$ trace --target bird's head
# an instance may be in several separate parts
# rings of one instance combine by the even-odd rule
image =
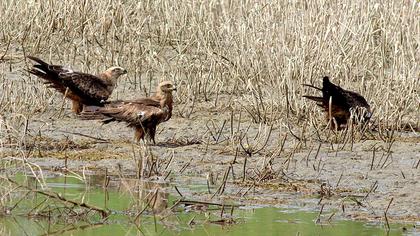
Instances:
[[[122,75],[126,74],[127,72],[127,70],[123,68],[118,66],[113,66],[115,67],[110,67],[110,68],[106,70],[106,74],[108,74],[109,75],[111,79],[117,79]]]
[[[177,88],[176,87],[171,81],[164,81],[160,83],[159,82],[158,88],[158,92],[165,93],[172,93],[172,91],[176,91]]]
[[[323,88],[329,88],[330,87],[332,83],[330,81],[328,76],[324,76],[323,78],[323,82],[322,85],[323,83]]]

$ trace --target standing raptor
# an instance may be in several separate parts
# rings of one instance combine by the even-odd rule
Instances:
[[[132,100],[110,101],[105,103],[103,107],[100,107],[93,111],[87,112],[83,112],[81,118],[84,119],[91,119],[106,118],[101,121],[105,124],[115,121],[128,123],[128,127],[133,127],[135,131],[135,141],[146,138],[155,144],[155,137],[157,125],[170,119],[172,115],[173,105],[173,97],[172,93],[176,88],[171,81],[164,81],[159,84],[157,88],[156,95],[149,97]]]
[[[78,114],[83,110],[83,106],[101,106],[109,97],[112,93],[117,83],[117,79],[122,75],[126,74],[127,72],[124,68],[118,67],[112,67],[97,75],[93,75],[85,73],[73,71],[73,70],[60,65],[51,65],[36,57],[32,56],[26,56],[36,63],[28,72],[40,78],[44,79],[44,83],[55,89],[66,96],[68,99],[72,100],[72,111]]]
[[[333,128],[336,124],[338,129],[346,127],[348,120],[352,117],[352,113],[356,121],[367,122],[371,118],[372,114],[370,106],[366,100],[363,96],[357,93],[352,91],[346,90],[330,82],[329,77],[325,76],[323,79],[322,88],[319,88],[312,85],[304,84],[304,85],[318,90],[322,92],[322,97],[312,96],[306,95],[302,97],[304,97],[311,100],[316,101],[318,106],[322,107],[325,112],[328,121],[332,119]]]

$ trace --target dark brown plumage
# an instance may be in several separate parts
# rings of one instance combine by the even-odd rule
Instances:
[[[131,102],[123,102],[118,105],[111,107],[99,108],[99,112],[104,115],[111,118],[103,120],[103,123],[106,124],[115,121],[122,122],[122,121],[127,123],[129,127],[133,127],[135,130],[135,137],[136,141],[146,138],[154,142],[155,144],[155,139],[156,129],[157,125],[164,122],[169,112],[169,108],[166,106],[163,108],[142,104],[144,103],[138,102],[133,101]]]
[[[40,78],[44,79],[44,82],[61,93],[66,95],[66,97],[72,100],[72,110],[78,115],[83,109],[83,105],[88,105],[101,106],[108,99],[115,87],[119,76],[127,73],[127,71],[120,67],[112,67],[97,76],[85,73],[73,71],[73,70],[60,65],[51,65],[36,57],[28,56],[28,58],[37,63],[28,72]]]
[[[172,114],[173,102],[172,91],[176,90],[175,86],[169,81],[164,81],[158,85],[156,94],[155,96],[133,100],[119,101],[112,101],[105,103],[105,107],[100,107],[93,111],[82,113],[82,119],[96,119],[101,116],[108,117],[101,122],[106,124],[114,121],[127,123],[129,127],[133,127],[135,130],[135,137],[136,141],[146,138],[154,143],[155,143],[155,137],[157,125],[170,119]]]
[[[318,106],[322,107],[326,114],[327,120],[330,120],[330,115],[333,120],[333,124],[336,123],[338,129],[345,127],[353,112],[356,121],[367,122],[370,118],[372,114],[368,103],[363,96],[355,92],[350,91],[342,88],[330,82],[329,77],[323,77],[323,87],[319,88],[312,85],[303,84],[303,85],[322,91],[322,97],[312,96],[306,95],[302,97],[304,97],[317,102]],[[331,104],[329,103],[331,98]],[[331,127],[335,127],[334,125]]]

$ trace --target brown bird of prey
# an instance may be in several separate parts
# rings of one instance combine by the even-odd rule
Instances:
[[[327,120],[333,119],[333,128],[336,123],[338,129],[344,128],[352,115],[352,112],[356,121],[367,122],[371,118],[372,114],[370,107],[368,103],[365,98],[358,93],[346,90],[330,82],[329,78],[326,75],[323,79],[323,87],[319,88],[312,85],[305,84],[303,85],[309,87],[314,88],[322,92],[322,97],[312,96],[305,95],[304,97],[317,102],[318,106],[322,107],[326,114]]]
[[[104,107],[100,107],[96,110],[92,112],[94,116],[97,115],[102,115],[108,117],[102,121],[105,124],[115,121],[120,122],[126,122],[129,127],[133,127],[135,131],[135,140],[138,141],[145,138],[155,144],[155,137],[157,125],[170,119],[172,114],[173,104],[173,100],[172,91],[176,90],[176,88],[171,81],[164,81],[159,84],[155,96],[133,100],[121,101],[111,101],[105,103]],[[91,114],[87,114],[86,118],[90,118]]]
[[[36,62],[28,72],[45,80],[43,82],[66,96],[68,99],[72,100],[72,111],[78,114],[83,110],[83,106],[103,106],[103,104],[109,97],[112,93],[117,83],[117,79],[122,75],[126,74],[127,72],[124,68],[118,67],[112,67],[97,75],[93,75],[85,73],[73,71],[73,70],[60,65],[51,65],[36,57],[32,56],[27,57],[35,62]]]

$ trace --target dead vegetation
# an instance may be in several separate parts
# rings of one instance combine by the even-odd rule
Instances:
[[[393,168],[393,151],[397,141],[417,143],[420,130],[420,70],[418,1],[398,1],[372,2],[360,0],[330,3],[317,0],[292,2],[284,1],[262,2],[254,1],[69,1],[57,4],[53,1],[23,1],[7,0],[0,3],[0,91],[0,157],[18,160],[25,164],[30,158],[54,155],[67,160],[70,155],[79,160],[85,155],[91,155],[98,159],[129,157],[135,163],[137,176],[143,178],[162,176],[166,179],[172,175],[203,174],[202,163],[222,163],[215,178],[215,189],[209,192],[210,196],[236,195],[245,196],[252,190],[278,184],[285,191],[290,192],[314,188],[318,189],[327,171],[329,154],[352,152],[361,143],[368,141],[379,143],[369,149],[369,164],[365,166],[371,171]],[[116,142],[118,129],[94,126],[95,131],[83,132],[78,128],[92,125],[69,118],[67,101],[25,71],[28,67],[27,55],[36,55],[48,62],[74,66],[78,70],[96,73],[114,64],[122,66],[128,70],[128,78],[118,85],[111,99],[128,99],[150,95],[160,80],[173,80],[178,88],[175,99],[173,125],[158,130],[164,138],[154,147],[141,145],[131,149],[129,141],[122,145]],[[369,102],[374,112],[369,126],[351,125],[340,131],[329,128],[320,109],[301,97],[308,92],[302,84],[318,85],[324,75],[329,75],[334,83],[362,94]],[[64,126],[74,134],[50,137],[51,133],[44,131]],[[335,188],[318,190],[321,197],[337,196],[340,189],[339,180]],[[294,176],[298,165],[311,169],[311,177]],[[175,163],[174,159],[189,148],[198,150],[195,154]],[[111,143],[98,153],[88,152],[102,142]],[[223,161],[206,160],[206,155],[223,156]],[[297,187],[303,180],[317,186]],[[411,168],[418,169],[420,160],[414,158]],[[236,186],[240,191],[225,191],[229,185]],[[130,146],[114,152],[115,147]],[[97,133],[113,129],[102,136]],[[387,222],[393,215],[385,214]],[[90,141],[79,139],[81,135]],[[348,196],[340,196],[344,202]],[[79,150],[87,151],[80,156]]]

